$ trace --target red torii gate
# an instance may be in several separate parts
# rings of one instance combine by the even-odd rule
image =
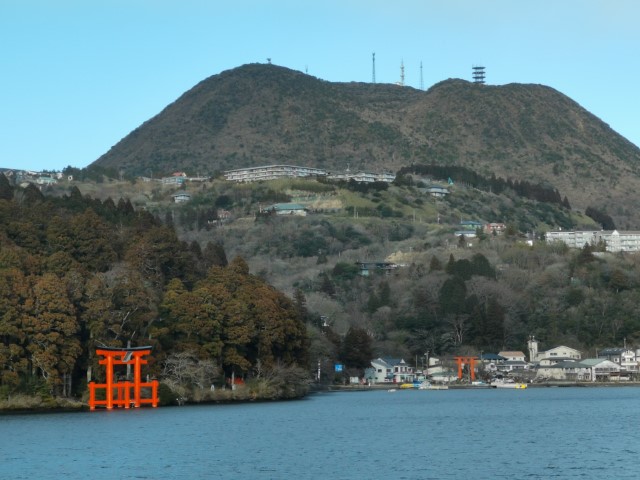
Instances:
[[[94,411],[96,406],[104,406],[109,410],[115,407],[123,407],[127,409],[132,406],[137,408],[144,404],[149,404],[153,407],[158,407],[158,381],[141,382],[141,367],[149,362],[142,357],[150,354],[152,347],[133,347],[125,348],[103,347],[96,350],[96,354],[104,358],[99,360],[99,364],[106,366],[106,382],[101,384],[89,382],[89,409]],[[114,382],[113,371],[114,365],[134,365],[133,381]],[[142,398],[141,388],[151,388],[151,398]],[[96,400],[96,390],[105,389],[105,400]]]
[[[458,379],[461,379],[463,374],[463,364],[468,364],[469,365],[471,381],[475,381],[475,370],[476,360],[479,358],[475,356],[458,356],[454,357],[456,361],[458,368]]]

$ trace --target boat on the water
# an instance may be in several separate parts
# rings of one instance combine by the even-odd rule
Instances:
[[[520,389],[525,389],[527,388],[527,384],[523,383],[505,383],[499,384],[501,383],[497,384],[494,384],[495,388],[499,388]]]
[[[526,389],[528,384],[524,383],[516,382],[512,380],[499,379],[495,379],[489,384],[495,388],[519,389]]]
[[[448,390],[448,386],[446,385],[433,384],[425,381],[421,383],[418,387],[418,389],[423,390]]]

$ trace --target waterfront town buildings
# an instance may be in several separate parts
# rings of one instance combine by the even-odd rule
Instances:
[[[621,373],[621,369],[620,365],[605,359],[586,359],[579,361],[564,361],[551,365],[541,366],[538,368],[536,378],[547,381],[551,380],[562,381],[588,381],[592,382],[599,381],[610,381],[616,379],[620,379]]]
[[[498,363],[497,369],[504,372],[509,372],[519,370],[524,370],[529,368],[529,364],[525,360],[525,354],[521,351],[500,351],[497,355],[503,359]]]
[[[622,370],[633,373],[639,373],[639,363],[640,357],[639,352],[635,352],[631,349],[624,347],[622,348],[607,348],[597,352],[597,358],[611,361],[619,365]]]
[[[378,358],[371,361],[372,370],[372,378],[375,383],[396,383],[413,382],[415,375],[414,368],[406,363],[404,359],[398,358]]]
[[[608,348],[598,351],[595,358],[582,358],[582,352],[567,346],[557,346],[541,352],[538,348],[538,343],[532,335],[528,340],[529,360],[522,351],[501,350],[498,354],[482,352],[476,365],[477,372],[492,378],[524,378],[536,382],[554,381],[579,382],[603,382],[637,380],[640,373],[640,349],[632,349],[625,346]],[[428,363],[440,365],[436,376],[434,369],[418,370],[417,359],[415,366],[408,365],[404,359],[380,358],[371,361],[371,368],[367,369],[367,379],[378,384],[412,382],[419,378],[424,378],[436,382],[450,382],[458,380],[452,359],[430,357]]]

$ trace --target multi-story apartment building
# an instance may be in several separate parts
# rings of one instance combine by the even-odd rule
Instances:
[[[225,171],[224,175],[226,180],[238,182],[251,182],[267,180],[272,180],[280,178],[313,177],[326,177],[328,173],[324,170],[315,168],[289,165],[266,165],[268,166],[249,167]]]
[[[330,173],[325,170],[316,168],[290,165],[266,165],[268,166],[251,167],[229,170],[224,173],[225,179],[229,181],[242,182],[251,182],[284,178],[309,177],[325,177],[331,180],[348,180],[352,179],[358,182],[385,182],[390,183],[395,180],[395,174],[386,172],[381,173],[359,172],[354,173],[348,172],[338,174],[334,173]]]
[[[608,252],[631,252],[640,251],[640,231],[617,231],[619,230],[607,231],[602,230],[600,231],[551,231],[546,233],[546,241],[549,243],[557,241],[561,241],[571,248],[583,248],[585,244],[596,245],[603,242]]]
[[[348,172],[344,173],[330,173],[327,178],[331,180],[349,180],[353,179],[354,181],[364,183],[381,182],[392,183],[395,179],[395,174],[386,172],[381,173],[363,172],[358,172],[354,173]]]

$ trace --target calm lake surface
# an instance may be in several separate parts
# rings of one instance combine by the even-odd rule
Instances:
[[[0,416],[0,479],[362,479],[548,479],[640,479],[640,389],[635,387],[599,388],[541,388],[521,390],[379,391],[314,394],[302,401],[273,403],[65,413]]]

